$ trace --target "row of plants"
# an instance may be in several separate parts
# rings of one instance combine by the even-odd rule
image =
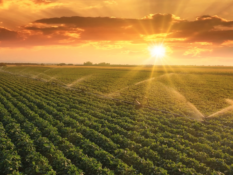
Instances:
[[[112,153],[116,151],[117,147],[118,146],[113,143],[111,143],[111,140],[110,140],[104,136],[100,137],[102,136],[97,132],[84,126],[79,126],[79,132],[83,134],[86,137],[97,144],[102,144],[102,148],[104,144],[104,147],[108,149],[108,151],[112,152]],[[161,168],[155,167],[152,162],[145,160],[142,159],[136,155],[136,157],[130,157],[134,159],[134,162],[138,162],[137,163],[138,166],[140,165],[140,167],[137,167],[133,164],[134,168],[135,166],[138,170],[138,171],[143,173],[146,174],[150,173],[159,174],[159,173],[166,174],[166,171]],[[21,111],[19,106],[19,110],[22,112],[25,111],[29,111],[28,109],[26,110],[26,106],[23,107],[22,111]],[[35,119],[31,122],[39,123],[39,121],[35,121]],[[49,123],[45,121],[43,123],[42,121],[40,122],[41,124],[45,123]],[[73,122],[69,124],[74,124],[78,122]],[[11,101],[13,101],[13,99],[8,99]],[[25,100],[24,103],[28,104]],[[148,166],[147,167],[144,165],[148,164]],[[61,117],[62,117],[62,115],[58,116]],[[44,120],[42,119],[40,118],[40,120]],[[68,117],[63,117],[66,118]],[[55,127],[54,130],[56,129]],[[26,113],[25,114],[26,116]],[[77,128],[76,129],[77,131]]]
[[[19,171],[25,174],[34,174],[45,175],[43,174],[49,175],[56,174],[52,167],[49,163],[48,159],[46,158],[38,152],[36,150],[35,146],[33,142],[27,134],[23,131],[22,131],[20,126],[15,120],[10,117],[8,112],[2,104],[0,104],[0,121],[3,125],[8,136],[16,147],[17,151],[21,158],[22,166],[23,167],[20,167]],[[7,167],[10,168],[12,167]]]
[[[213,143],[213,140],[218,141],[217,139],[216,139],[218,135],[217,136],[215,132],[212,137],[210,134],[209,136],[209,132],[208,135],[206,133],[202,133],[202,135],[204,134],[208,136],[206,137],[212,138],[212,140],[208,141],[202,137],[198,136],[198,138],[196,137],[194,137],[183,130],[180,129],[181,132],[180,133],[177,131],[179,131],[178,129],[174,130],[172,130],[169,128],[174,126],[175,125],[170,125],[168,129],[168,127],[163,128],[161,129],[168,131],[169,133],[169,129],[173,132],[175,131],[177,134],[181,134],[184,135],[184,139],[185,137],[187,138],[193,142],[200,142],[204,144],[210,144]],[[131,123],[133,124],[133,127],[128,127],[129,125],[127,124],[127,128],[125,129],[131,130],[135,130],[135,126],[137,126],[137,123],[140,125],[144,124],[142,123],[138,123],[139,122],[135,123]],[[154,126],[159,126],[159,121],[155,121],[157,122],[153,122]],[[110,123],[114,123],[114,119],[110,117],[108,117],[110,121]],[[97,116],[95,115],[99,113],[97,112],[94,109],[90,111],[95,111],[93,115],[95,116]],[[80,106],[76,105],[76,109]],[[186,131],[190,129],[186,127]],[[124,121],[123,126],[126,125]],[[217,146],[220,146],[218,145],[214,148],[215,150]],[[149,131],[147,130],[147,132],[151,132]],[[149,125],[151,123],[150,121]],[[81,111],[76,111],[79,112]],[[217,143],[219,142],[214,142]],[[214,151],[213,149],[212,152]],[[99,115],[101,115],[100,113]],[[157,132],[159,132],[158,130]],[[205,143],[204,142],[205,140]]]
[[[4,128],[3,124],[0,121],[0,172],[4,174],[19,174],[19,168],[22,167],[21,158],[17,151],[16,147],[15,146],[11,141],[11,140],[7,135]]]
[[[84,174],[112,174],[112,172],[106,168],[102,168],[102,166],[99,162],[92,158],[90,158],[85,154],[82,151],[79,147],[75,147],[74,145],[67,141],[67,139],[61,137],[58,133],[56,128],[52,127],[49,123],[45,121],[32,111],[26,106],[22,103],[14,99],[8,100],[2,98],[0,99],[5,101],[5,103],[10,103],[9,107],[12,101],[12,106],[12,107],[17,114],[13,116],[18,118],[18,122],[23,123],[27,120],[33,124],[33,126],[38,128],[38,131],[36,135],[38,137],[38,132],[39,133],[45,138],[47,143],[43,145],[48,145],[49,143],[49,151],[56,151],[60,153],[60,158],[54,159],[52,159],[57,161],[58,162],[62,162],[60,166],[57,162],[56,167],[65,170],[63,169],[68,169],[68,162],[69,164],[73,163],[76,167],[72,167],[74,170],[77,167],[81,169],[86,173]],[[64,161],[61,155],[63,155],[64,159],[65,159],[69,160],[62,164],[63,160]],[[47,148],[40,150],[45,154],[47,153],[43,151]],[[32,132],[28,131],[26,131],[30,134],[34,134]],[[38,149],[41,145],[39,142],[38,144]],[[81,174],[83,173],[79,171],[77,174]],[[47,154],[56,156],[56,154]],[[69,174],[69,171],[64,174]],[[16,108],[14,107],[13,106],[13,105],[16,105]],[[38,138],[36,138],[34,139],[38,140]],[[59,149],[54,149],[57,148]]]
[[[117,140],[116,138],[115,140]],[[119,138],[118,140],[120,140]],[[54,112],[54,114],[55,114],[55,113]],[[128,145],[129,145],[129,144],[128,143]],[[190,160],[189,159],[189,161],[190,161]],[[190,164],[190,163],[189,162],[189,164]],[[192,164],[192,166],[193,166],[193,165]]]
[[[154,114],[145,110],[139,112],[130,108],[122,105],[118,106],[107,100],[103,100],[95,99],[87,95],[81,94],[77,97],[72,97],[72,94],[66,93],[61,88],[52,88],[48,90],[41,90],[45,86],[40,83],[30,82],[30,86],[24,86],[18,81],[15,82],[5,79],[5,86],[3,85],[4,90],[8,91],[15,98],[28,106],[33,112],[46,120],[50,117],[49,123],[59,130],[59,133],[63,133],[62,137],[66,137],[66,132],[73,134],[80,134],[75,123],[79,122],[78,126],[83,125],[89,130],[93,130],[111,140],[120,146],[115,151],[109,152],[116,158],[116,151],[120,159],[128,164],[132,165],[131,160],[128,155],[134,155],[146,158],[154,163],[160,161],[165,162],[170,159],[175,162],[179,158],[179,166],[185,168],[183,163],[193,157],[199,161],[192,160],[188,165],[199,172],[218,173],[212,170],[218,170],[227,174],[231,173],[232,169],[231,165],[232,159],[230,155],[232,152],[229,146],[232,142],[228,139],[231,138],[231,129],[227,128],[225,131],[220,129],[221,123],[215,123],[211,122],[199,125],[198,122],[191,121],[180,118],[161,116],[163,114]],[[171,174],[176,172],[175,168],[180,167],[170,161],[171,169],[163,167]],[[197,165],[201,162],[207,163],[211,170],[205,168],[200,170]],[[87,135],[82,134],[81,138],[91,137],[91,134]],[[95,145],[99,146],[98,138]],[[100,146],[103,151],[107,148]],[[184,151],[186,156],[182,159]],[[206,159],[201,159],[202,155]],[[66,127],[59,127],[63,125]],[[154,165],[160,165],[158,163]]]

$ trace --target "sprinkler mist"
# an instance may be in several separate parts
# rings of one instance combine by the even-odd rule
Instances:
[[[231,105],[225,108],[223,108],[223,109],[218,111],[213,114],[212,114],[206,118],[217,117],[228,112],[233,111],[233,100],[229,99],[225,99],[225,101],[229,104]]]
[[[79,78],[71,83],[66,85],[68,87],[72,87],[77,84],[90,77],[92,75],[87,75],[89,76],[86,76]]]

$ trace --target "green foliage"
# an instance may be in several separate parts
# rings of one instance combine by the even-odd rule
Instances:
[[[88,61],[86,62],[84,62],[83,65],[86,66],[92,66],[94,64],[92,62]]]
[[[110,174],[125,175],[142,174],[165,175],[198,174],[215,175],[222,174],[231,175],[233,171],[233,128],[233,120],[232,115],[220,118],[209,118],[203,122],[199,122],[182,117],[175,117],[171,114],[166,114],[146,109],[136,110],[133,105],[118,104],[113,101],[91,95],[49,85],[43,82],[31,80],[1,72],[0,77],[1,82],[0,87],[0,171],[4,174],[92,174]],[[128,81],[137,81],[150,75],[146,72],[134,79],[121,81],[124,83]],[[122,71],[114,70],[115,77],[125,75]],[[93,89],[100,87],[101,83],[93,83]],[[111,82],[112,74],[105,77]],[[104,70],[97,70],[98,73],[109,72]],[[85,69],[82,73],[86,74],[90,70]],[[76,73],[71,68],[69,73]],[[40,72],[48,69],[42,68]],[[165,84],[169,84],[163,80]]]

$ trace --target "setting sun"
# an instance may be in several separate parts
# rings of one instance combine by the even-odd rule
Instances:
[[[161,44],[162,45],[154,45],[150,47],[149,48],[148,50],[150,51],[150,55],[153,57],[159,58],[163,58],[165,56],[166,52],[166,51],[165,47]]]

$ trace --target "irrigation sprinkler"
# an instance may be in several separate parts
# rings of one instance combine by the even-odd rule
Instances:
[[[139,96],[133,96],[134,102],[133,100],[133,104],[134,104],[136,109],[139,109],[143,107],[143,105],[137,100]]]
[[[135,100],[132,102],[131,100],[129,101],[119,99],[115,98],[110,98],[111,100],[116,101],[116,105],[120,105],[124,103],[126,104],[133,105],[134,105],[136,109],[146,108],[150,110],[157,111],[159,111],[163,113],[170,114],[171,114],[178,117],[184,117],[188,118],[184,115],[178,114],[156,108],[149,106],[149,102],[149,101],[147,97],[144,98],[147,99],[147,103],[148,105],[142,105],[137,99],[140,97],[135,95],[131,97]],[[97,96],[102,98],[106,98],[110,99],[108,98],[110,97],[102,95],[94,92],[88,92],[88,90],[90,91],[89,86],[83,86],[83,85],[76,88],[71,88],[68,90],[74,90],[79,89],[82,93],[86,93],[88,94]],[[46,82],[50,91],[52,90],[52,86],[59,85],[56,83],[60,81],[48,81]],[[4,72],[10,74],[14,77],[16,78],[23,77],[22,75],[18,75],[10,72]],[[67,88],[67,86],[62,83],[60,83],[61,88]],[[27,76],[27,78],[25,75],[25,78],[35,80],[35,78]],[[119,94],[122,95],[122,93]],[[42,80],[37,80],[40,81]],[[64,85],[63,87],[62,84]],[[50,84],[51,86],[49,86]]]

